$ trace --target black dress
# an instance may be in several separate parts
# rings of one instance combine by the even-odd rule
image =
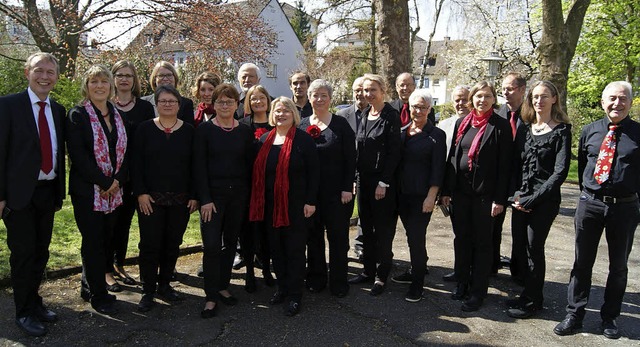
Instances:
[[[325,228],[329,244],[329,285],[332,294],[342,296],[348,292],[347,273],[348,269],[349,231],[349,222],[353,209],[353,200],[346,205],[341,202],[342,192],[352,192],[355,175],[356,154],[355,143],[355,135],[348,122],[345,118],[333,115],[329,124],[314,141],[316,145],[320,162],[320,184],[316,212],[312,218],[313,222],[310,228],[307,244],[307,259],[308,265],[306,281],[306,285],[311,291],[316,292],[325,288],[327,283],[327,271],[325,251]],[[310,126],[310,118],[303,118],[298,128],[304,130]]]

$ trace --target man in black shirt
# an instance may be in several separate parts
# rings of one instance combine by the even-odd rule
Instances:
[[[609,272],[605,288],[604,301],[600,311],[602,322],[602,330],[605,337],[615,339],[620,337],[615,320],[620,314],[623,297],[626,289],[628,272],[627,263],[633,243],[635,230],[640,218],[638,195],[640,188],[640,124],[628,117],[632,102],[632,87],[628,82],[619,81],[610,83],[603,91],[601,103],[606,114],[605,118],[583,127],[578,150],[578,169],[581,191],[575,214],[576,242],[575,258],[568,290],[567,317],[553,329],[557,335],[569,335],[581,328],[590,293],[592,269],[595,261],[599,242],[604,228],[606,235],[609,258]]]
[[[306,72],[300,71],[295,71],[289,78],[289,83],[293,96],[293,100],[297,108],[300,113],[300,118],[305,118],[310,116],[313,114],[313,110],[309,101],[307,93],[309,85],[311,81],[310,76]]]

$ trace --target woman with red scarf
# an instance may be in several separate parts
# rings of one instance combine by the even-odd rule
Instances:
[[[278,289],[270,300],[270,305],[278,304],[288,300],[284,310],[285,315],[292,316],[299,312],[305,271],[305,255],[308,219],[314,214],[318,190],[320,166],[315,143],[311,136],[296,126],[300,123],[300,117],[295,104],[290,98],[280,97],[272,101],[269,121],[275,128],[260,138],[262,146],[258,152],[253,169],[252,186],[250,206],[250,221],[264,221],[267,228],[274,267],[277,278]]]
[[[507,199],[511,162],[512,135],[509,123],[494,112],[496,93],[494,87],[486,81],[478,82],[471,90],[469,98],[473,109],[466,117],[458,119],[454,131],[455,135],[449,155],[448,169],[442,195],[442,201],[445,206],[451,205],[453,226],[454,231],[455,267],[458,283],[451,297],[456,300],[466,299],[461,307],[463,311],[475,311],[479,309],[487,293],[492,261],[492,232],[493,218],[504,210]]]
[[[221,82],[220,77],[211,72],[204,72],[198,76],[195,86],[192,89],[192,93],[195,98],[200,101],[195,111],[194,120],[194,126],[196,127],[202,123],[207,121],[216,116],[212,99],[214,90]]]

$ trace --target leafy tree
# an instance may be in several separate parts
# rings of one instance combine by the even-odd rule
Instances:
[[[24,74],[24,62],[22,62],[5,58],[0,58],[0,95],[5,95],[19,92],[20,91],[25,90],[28,84]]]
[[[293,17],[290,22],[296,35],[303,46],[307,49],[315,50],[315,42],[314,38],[312,34],[311,27],[310,16],[306,12],[303,2],[300,0],[295,1],[296,10]]]

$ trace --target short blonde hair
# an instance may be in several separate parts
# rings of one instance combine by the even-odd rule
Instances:
[[[250,97],[256,92],[261,92],[266,96],[267,100],[267,113],[269,113],[271,109],[271,97],[264,86],[260,85],[255,85],[250,87],[245,96],[244,107],[243,105],[245,115],[253,114],[253,110],[251,108],[250,101]]]
[[[25,70],[30,71],[38,62],[42,60],[46,60],[54,64],[56,68],[56,72],[59,76],[59,64],[57,58],[53,54],[44,52],[38,52],[29,56],[26,61],[24,66]]]
[[[149,78],[151,88],[155,91],[156,87],[157,87],[156,78],[159,72],[159,68],[164,68],[170,70],[174,77],[175,84],[173,86],[177,88],[179,85],[179,77],[177,71],[173,65],[169,62],[165,61],[160,61],[155,65]]]
[[[81,94],[84,101],[89,100],[88,84],[91,79],[97,77],[102,77],[107,78],[110,84],[110,87],[108,99],[112,99],[115,93],[114,85],[113,76],[110,70],[106,66],[102,65],[93,65],[85,72],[82,83],[81,88]]]
[[[272,101],[270,109],[273,111],[278,103],[282,104],[284,106],[292,112],[293,116],[293,127],[297,127],[300,123],[300,115],[298,110],[293,100],[287,97],[282,96],[277,98]],[[270,112],[269,117],[269,124],[272,126],[276,126],[275,115],[274,117],[274,112]]]
[[[363,83],[367,80],[373,81],[378,83],[383,93],[386,95],[388,88],[388,87],[385,80],[381,75],[375,74],[371,74],[367,73],[362,76],[363,78],[362,83]]]

